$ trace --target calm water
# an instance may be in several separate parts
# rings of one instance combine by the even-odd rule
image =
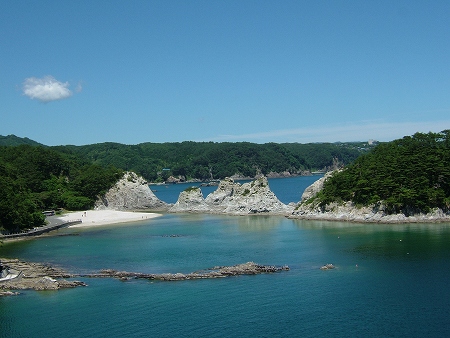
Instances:
[[[63,229],[58,234],[74,235],[42,238],[35,240],[4,244],[0,249],[0,255],[50,263],[63,267],[72,272],[85,272],[108,268],[142,272],[189,272],[218,265],[231,265],[252,261],[263,264],[290,265],[291,271],[274,274],[235,277],[226,279],[171,282],[153,282],[141,280],[121,281],[110,279],[83,279],[89,287],[47,292],[24,291],[20,296],[0,298],[0,337],[38,337],[51,335],[65,337],[147,337],[151,336],[224,337],[314,337],[322,336],[359,337],[442,337],[450,335],[450,293],[449,288],[450,224],[420,225],[366,225],[288,220],[283,217],[236,217],[201,215],[165,215],[158,218],[132,224],[85,229]],[[328,271],[319,270],[321,265],[332,262],[338,268]]]

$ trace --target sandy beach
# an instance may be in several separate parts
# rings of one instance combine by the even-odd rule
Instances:
[[[72,212],[57,218],[66,221],[81,220],[82,223],[73,225],[70,227],[77,227],[96,226],[100,225],[122,223],[129,222],[140,221],[161,216],[161,215],[156,213],[138,212],[121,211],[113,210],[89,210],[85,211]]]

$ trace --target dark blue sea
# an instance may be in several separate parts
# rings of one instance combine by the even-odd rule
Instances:
[[[322,337],[450,337],[450,223],[401,225],[365,224],[293,220],[272,216],[165,215],[141,222],[87,228],[61,229],[56,236],[3,244],[0,248],[0,255],[56,265],[72,272],[91,272],[106,268],[148,273],[191,272],[219,265],[233,265],[249,261],[273,265],[290,265],[290,271],[272,274],[242,276],[219,279],[167,282],[154,282],[143,280],[127,280],[78,278],[87,283],[87,287],[44,292],[26,291],[17,296],[0,298],[0,337]],[[269,180],[270,186],[283,202],[298,201],[301,195],[300,187],[309,177]],[[326,263],[334,264],[336,269],[324,271],[319,268]],[[281,196],[284,191],[289,192],[287,196]]]

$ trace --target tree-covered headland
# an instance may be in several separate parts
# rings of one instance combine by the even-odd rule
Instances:
[[[333,202],[342,202],[349,201],[361,206],[378,205],[383,204],[389,214],[400,213],[407,215],[429,212],[432,208],[439,208],[447,212],[450,206],[450,130],[446,130],[439,133],[418,133],[387,143],[380,144],[370,152],[359,157],[343,170],[332,175],[324,184],[323,190],[315,198],[321,207]]]

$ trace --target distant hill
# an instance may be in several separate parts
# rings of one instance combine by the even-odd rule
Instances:
[[[15,135],[11,134],[11,135],[4,136],[0,135],[0,146],[16,146],[25,144],[33,146],[44,146],[43,144],[39,143],[28,138],[27,137],[23,138],[19,137]]]
[[[365,142],[333,143],[312,143],[308,144],[290,143],[279,144],[275,143],[258,144],[246,142],[229,143],[199,142],[145,143],[134,145],[128,145],[110,142],[79,146],[70,145],[49,147],[28,138],[23,138],[12,135],[0,136],[0,146],[19,146],[23,145],[42,146],[49,148],[73,158],[83,159],[87,163],[91,163],[106,167],[111,165],[117,168],[134,171],[143,176],[151,182],[158,182],[165,181],[172,176],[184,179],[196,179],[200,180],[219,179],[236,175],[242,177],[255,177],[259,172],[270,177],[304,174],[314,171],[326,171],[349,164],[361,155],[371,150],[376,145]]]
[[[235,175],[243,177],[254,177],[259,173],[266,175],[279,174],[296,175],[308,172],[320,170],[326,171],[336,167],[349,164],[362,154],[371,150],[374,146],[365,142],[343,143],[318,143],[310,144],[288,143],[280,144],[274,143],[258,144],[246,142],[229,143],[197,142],[186,141],[179,143],[144,143],[136,145],[127,145],[109,142],[82,146],[59,146],[51,148],[67,154],[77,155],[90,162],[106,167],[110,165],[121,169],[135,171],[150,181],[154,182],[167,180],[170,176],[201,180],[216,179],[221,179]]]

